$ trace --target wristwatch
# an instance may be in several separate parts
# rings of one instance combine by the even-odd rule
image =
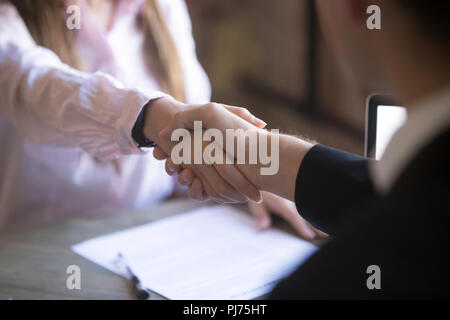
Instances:
[[[139,114],[137,119],[132,129],[132,136],[139,148],[146,148],[155,147],[155,143],[146,137],[144,133],[145,121],[145,116],[147,109],[148,104],[144,106]]]

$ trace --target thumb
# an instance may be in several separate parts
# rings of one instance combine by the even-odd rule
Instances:
[[[246,121],[252,124],[261,129],[265,127],[266,127],[267,123],[260,119],[254,116],[248,109],[240,107],[225,105],[223,105],[225,109],[241,118]]]
[[[214,127],[224,132],[227,129],[237,129],[246,127],[245,122],[249,123],[259,128],[264,128],[266,123],[252,115],[247,109],[238,107],[230,106],[214,103],[209,103],[209,104],[193,106],[179,111],[172,120],[170,125],[161,131],[159,135],[162,139],[168,139],[173,131],[179,128],[182,128],[190,130],[196,129],[196,121],[201,121],[201,125],[198,129],[208,129]],[[239,121],[239,119],[244,121],[246,122]]]

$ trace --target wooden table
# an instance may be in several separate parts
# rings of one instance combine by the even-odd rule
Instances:
[[[183,200],[172,200],[143,211],[122,212],[98,219],[78,219],[41,227],[4,230],[0,232],[0,295],[10,296],[14,299],[134,299],[129,281],[73,253],[70,248],[73,244],[95,237],[181,213],[201,206],[193,201]],[[81,270],[81,290],[69,290],[66,286],[67,275],[66,270],[69,265],[78,265]],[[161,299],[163,298],[152,292],[152,299]]]

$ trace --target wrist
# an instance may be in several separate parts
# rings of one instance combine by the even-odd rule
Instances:
[[[292,136],[286,135],[274,134],[267,132],[268,140],[267,148],[272,151],[270,154],[272,162],[278,161],[278,163],[272,163],[269,165],[277,169],[276,173],[268,175],[262,174],[261,168],[268,167],[268,165],[248,165],[240,166],[240,169],[255,186],[260,190],[267,191],[281,196],[290,200],[294,200],[295,196],[295,188],[298,171],[305,156],[313,145],[310,143]],[[272,143],[277,143],[274,148],[272,148]],[[277,152],[278,156],[271,153]]]
[[[144,107],[147,108],[145,115],[145,124],[143,132],[146,137],[154,142],[158,143],[159,137],[159,133],[169,122],[175,114],[182,104],[170,97],[162,97],[151,101]]]
[[[280,135],[280,168],[279,173],[276,178],[277,182],[275,186],[279,194],[288,199],[294,201],[295,199],[295,189],[298,172],[305,156],[313,146],[311,143],[289,135]],[[273,184],[270,185],[274,188]]]

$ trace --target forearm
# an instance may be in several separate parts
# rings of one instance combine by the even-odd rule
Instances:
[[[261,165],[239,165],[239,170],[251,180],[258,189],[276,194],[293,201],[295,200],[295,190],[297,174],[303,160],[306,155],[313,145],[310,143],[292,136],[286,135],[279,135],[279,161],[278,172],[273,175],[265,175],[261,174]],[[272,142],[274,142],[272,134],[267,133],[269,137],[268,147],[270,151]]]
[[[165,128],[177,110],[176,109],[172,102],[176,101],[169,97],[164,97],[162,98],[156,99],[150,102],[145,108],[147,108],[145,115],[144,134],[147,138],[159,145],[165,152],[169,152],[171,149],[167,149],[171,143],[165,139],[161,139],[158,134]]]
[[[346,214],[349,208],[355,207],[361,203],[371,201],[376,195],[373,188],[368,170],[369,160],[355,155],[321,145],[315,145],[291,136],[279,135],[279,169],[276,175],[261,175],[260,165],[242,165],[238,168],[253,182],[258,189],[270,192],[296,202],[297,208],[304,218],[315,226],[329,233],[334,233],[341,220],[348,218]]]
[[[143,105],[148,101],[164,94],[158,92],[142,93],[137,90],[125,89],[112,77],[99,73],[91,74],[80,72],[61,63],[57,56],[49,50],[38,47],[22,48],[14,43],[0,43],[0,68],[3,72],[0,78],[0,114],[15,125],[25,138],[37,144],[49,144],[60,147],[78,147],[93,156],[104,159],[110,159],[118,156],[139,153],[131,137],[131,129]]]

